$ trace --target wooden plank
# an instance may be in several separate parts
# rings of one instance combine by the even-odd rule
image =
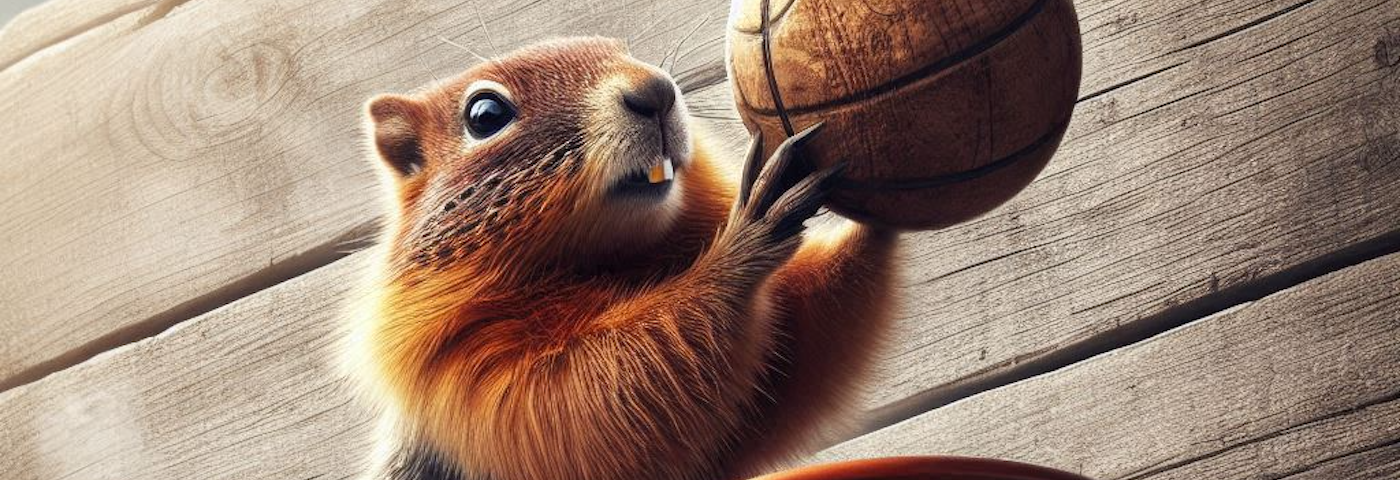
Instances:
[[[159,4],[111,21],[101,35],[74,39],[59,50],[0,71],[0,130],[9,134],[0,149],[0,197],[5,213],[0,223],[0,262],[6,272],[0,285],[0,389],[38,377],[338,258],[343,242],[362,235],[379,215],[378,184],[363,150],[361,105],[374,92],[407,90],[473,65],[476,57],[443,39],[490,54],[553,36],[576,34],[630,36],[634,55],[659,61],[705,18],[704,31],[677,50],[686,55],[673,70],[691,88],[723,79],[720,33],[728,0],[639,3],[627,0],[527,3],[455,1],[396,2],[386,0],[287,2],[266,0],[245,2],[188,2],[153,20],[167,5]]]
[[[155,4],[159,0],[48,0],[21,12],[0,29],[0,71],[38,52],[96,28],[113,20]]]
[[[149,339],[114,350],[57,375],[0,394],[0,472],[14,480],[91,479],[144,479],[353,478],[367,466],[372,418],[355,404],[330,365],[342,299],[363,262],[359,254],[239,301]]]
[[[1400,469],[1400,299],[1400,253],[1355,266],[1055,372],[980,394],[837,446],[817,455],[812,462],[899,455],[950,454],[994,457],[1051,465],[1101,479],[1166,479],[1393,478]]]

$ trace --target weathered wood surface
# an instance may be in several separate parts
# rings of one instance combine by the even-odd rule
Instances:
[[[0,71],[30,56],[62,42],[95,29],[113,20],[156,3],[159,0],[50,0],[25,10],[5,24],[0,31]]]
[[[1397,224],[1397,67],[1400,63],[1398,0],[1357,2],[1317,0],[1295,4],[1276,2],[1079,2],[1086,38],[1086,96],[1059,160],[1019,199],[988,218],[943,232],[911,236],[908,314],[868,405],[888,410],[918,407],[905,400],[952,388],[968,378],[995,374],[1125,325],[1157,317],[1394,231]],[[444,4],[358,10],[321,1],[293,11],[261,4],[192,2],[141,28],[142,11],[114,20],[100,43],[77,37],[58,52],[0,71],[0,129],[16,136],[0,148],[0,197],[6,199],[0,260],[12,274],[0,277],[0,377],[11,376],[147,323],[174,322],[336,257],[337,244],[375,216],[372,179],[358,149],[358,104],[373,91],[402,89],[463,68],[472,57],[437,40],[437,34],[479,47],[485,35],[474,18],[448,14]],[[93,460],[134,453],[130,446],[81,452],[84,424],[108,432],[95,405],[72,375],[108,376],[131,385],[160,358],[186,377],[140,388],[151,407],[138,407],[134,416],[195,424],[174,435],[137,429],[142,447],[161,452],[164,464],[232,465],[246,459],[246,450],[186,451],[193,435],[246,437],[260,447],[257,424],[283,425],[268,444],[293,449],[325,430],[316,418],[363,419],[328,391],[308,394],[330,376],[316,355],[291,353],[301,344],[323,343],[331,317],[263,314],[234,305],[158,337],[0,396],[4,441],[35,450],[0,470],[49,473],[64,455]],[[523,31],[626,33],[643,6],[621,5],[631,18],[531,4],[519,12],[487,7],[482,23],[504,19],[517,43],[531,39]],[[337,289],[317,287],[317,272],[244,300],[291,311],[299,304],[334,305]],[[247,351],[162,347],[197,331],[214,316]],[[688,77],[692,86],[714,81],[717,46],[701,28]],[[202,391],[238,388],[260,393],[271,412],[235,408]],[[640,37],[661,36],[642,57],[656,59],[692,25],[678,20]],[[694,96],[700,115],[728,118],[724,87]],[[24,415],[49,415],[66,429],[18,429]],[[298,341],[261,345],[275,328],[303,329]],[[188,102],[158,92],[185,83],[199,88]],[[65,78],[70,88],[32,86],[31,78]],[[104,87],[80,80],[100,70],[117,79]],[[285,371],[259,370],[252,363],[286,358]],[[332,408],[320,416],[283,410],[295,406]],[[213,33],[211,17],[246,30]],[[271,31],[252,28],[266,14],[280,19]],[[262,72],[262,82],[230,74],[241,69]],[[223,409],[228,427],[200,416]],[[735,131],[733,121],[717,120],[714,128]],[[294,465],[294,453],[270,465]],[[76,477],[104,474],[89,466]]]
[[[31,58],[0,72],[0,130],[8,133],[0,152],[0,194],[6,214],[0,224],[0,306],[0,388],[22,382],[144,335],[335,259],[344,241],[358,236],[380,215],[376,179],[363,152],[361,105],[373,92],[409,90],[437,76],[455,74],[476,61],[473,55],[440,39],[467,45],[487,55],[553,36],[595,34],[630,38],[634,55],[658,61],[704,18],[716,33],[727,10],[728,0],[640,3],[622,0],[532,3],[362,0],[354,2],[188,2],[153,19],[167,4],[157,4],[110,21],[95,35],[74,38],[59,51]],[[714,36],[687,41],[675,71],[688,87],[719,82],[722,44]]]
[[[0,337],[0,388],[27,381],[334,259],[341,241],[358,236],[376,216],[372,179],[358,149],[358,104],[372,91],[408,89],[434,74],[448,75],[473,60],[436,37],[502,50],[537,37],[533,32],[631,35],[642,58],[657,59],[706,11],[715,19],[699,29],[678,72],[689,87],[717,81],[723,1],[589,7],[586,12],[561,12],[553,5],[453,9],[447,4],[352,8],[320,1],[293,10],[256,3],[204,5],[196,0],[145,26],[149,8],[109,22],[110,32],[66,42],[63,50],[0,72],[0,103],[17,106],[0,116],[5,131],[22,132],[0,149],[0,198],[8,199],[0,262],[16,273],[0,281]],[[1354,62],[1363,53],[1377,65],[1392,64],[1395,40],[1380,25],[1394,18],[1395,1],[1351,5],[1346,2],[1119,2],[1079,1],[1086,41],[1085,101],[1063,154],[1021,199],[986,219],[941,233],[912,236],[912,297],[903,337],[916,336],[925,346],[888,372],[885,406],[1005,369],[1137,316],[1147,317],[1260,276],[1385,231],[1394,202],[1309,232],[1279,232],[1295,226],[1277,213],[1289,207],[1313,207],[1330,195],[1382,198],[1394,152],[1393,81],[1385,67],[1353,62],[1346,71],[1327,71],[1339,54]],[[1298,197],[1269,204],[1264,213],[1179,243],[1180,232],[1220,223],[1224,208],[1197,221],[1176,222],[1199,193],[1214,191],[1211,201],[1287,192]],[[1243,133],[1328,121],[1315,137],[1337,134],[1353,151],[1315,159],[1300,169],[1281,171],[1294,155],[1312,153],[1286,129],[1249,141]],[[1338,126],[1341,108],[1290,126],[1329,102],[1356,104],[1368,119]],[[1251,91],[1278,104],[1301,98],[1308,104],[1276,109],[1270,103],[1217,119],[1211,115],[1246,102]],[[1186,97],[1188,87],[1226,86],[1245,71],[1266,74],[1221,92]],[[1326,13],[1364,9],[1358,26],[1339,21],[1319,30]],[[1302,179],[1315,171],[1342,179],[1335,187]],[[1341,45],[1328,45],[1348,26],[1358,33]],[[180,84],[196,88],[188,95],[160,94]],[[29,80],[47,77],[75,79],[55,86]],[[1122,272],[1155,271],[1162,275],[1122,279]],[[501,26],[489,43],[481,24]],[[660,19],[656,27],[639,28],[640,19]],[[1176,194],[1177,185],[1195,185],[1196,191]],[[1379,181],[1358,178],[1369,167]],[[279,28],[256,20],[275,17]],[[1354,201],[1338,210],[1356,213]],[[1078,311],[1117,298],[1105,307]],[[55,165],[74,166],[51,175]]]
[[[360,257],[353,256],[179,325],[159,336],[117,349],[42,380],[0,394],[0,476],[10,480],[99,479],[251,479],[351,478],[367,466],[372,418],[354,403],[331,365],[340,299],[357,273]]]
[[[815,457],[814,462],[898,455],[949,454],[996,457],[1054,466],[1103,480],[1230,479],[1394,479],[1400,473],[1400,260],[1400,253],[1352,267],[1132,345],[1045,375],[980,394],[826,450]]]

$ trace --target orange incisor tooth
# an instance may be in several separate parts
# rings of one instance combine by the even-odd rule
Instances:
[[[665,177],[664,167],[660,164],[655,164],[649,171],[649,182],[653,184],[660,183],[665,180],[664,175]]]
[[[648,178],[650,183],[655,184],[671,180],[674,178],[674,168],[672,164],[669,160],[666,160],[653,166],[648,173]]]

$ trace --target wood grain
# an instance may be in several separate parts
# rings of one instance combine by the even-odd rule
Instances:
[[[812,458],[812,463],[882,456],[944,454],[983,456],[1042,464],[1105,480],[1340,478],[1393,478],[1400,469],[1400,288],[1400,255],[1392,255],[1335,273],[1136,344],[1039,377],[977,395],[832,448]]]
[[[362,0],[354,2],[190,2],[168,11],[164,2],[105,23],[102,34],[74,38],[60,49],[0,71],[0,129],[9,135],[0,149],[0,201],[5,208],[0,230],[0,305],[0,389],[33,379],[338,258],[343,242],[360,236],[379,217],[380,193],[362,146],[360,105],[374,92],[405,91],[476,63],[474,55],[441,39],[464,45],[488,55],[547,37],[574,34],[632,36],[633,54],[655,62],[674,49],[685,56],[671,66],[687,87],[719,82],[725,0],[694,0],[640,5],[627,0],[557,3]],[[679,45],[697,24],[712,32]]]
[[[157,3],[160,0],[48,0],[22,12],[0,28],[0,71],[34,54],[101,26],[121,17]]]
[[[363,255],[356,255],[216,310],[155,337],[117,349],[45,379],[0,394],[0,472],[12,480],[93,479],[234,479],[351,478],[366,468],[372,419],[351,397],[330,366],[341,301],[357,274]]]

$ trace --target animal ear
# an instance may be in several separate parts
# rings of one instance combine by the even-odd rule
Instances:
[[[378,154],[390,170],[403,177],[411,176],[422,170],[424,158],[420,133],[427,120],[426,110],[420,102],[404,95],[378,95],[369,101],[367,110],[372,124],[374,142]]]

